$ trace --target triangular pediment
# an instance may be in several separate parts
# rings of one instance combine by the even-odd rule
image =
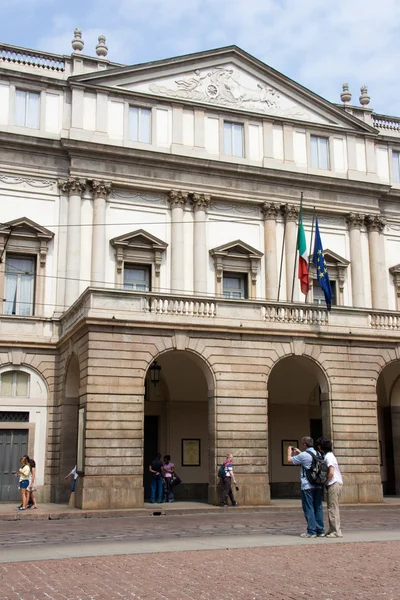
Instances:
[[[224,244],[209,251],[212,256],[225,256],[234,257],[251,258],[255,258],[260,259],[263,255],[263,253],[252,247],[244,242],[240,240],[235,240],[235,241]]]
[[[187,103],[203,104],[214,108],[223,107],[235,110],[312,123],[357,129],[361,131],[376,132],[373,128],[307,89],[235,46],[149,63],[71,77],[71,79],[91,85],[99,85],[147,96],[167,98]]]
[[[115,247],[119,247],[143,249],[164,250],[167,248],[168,244],[142,229],[140,229],[117,237],[110,240],[110,243]]]
[[[54,236],[54,233],[26,217],[22,217],[5,223],[0,225],[0,234],[7,235],[11,232],[11,236],[16,236],[24,238],[35,238],[51,240]]]
[[[327,265],[332,264],[337,266],[341,266],[346,267],[351,263],[348,260],[342,257],[329,249],[325,249],[324,251],[324,255],[325,261]]]
[[[395,274],[396,274],[400,275],[400,264],[398,264],[390,268],[389,269],[390,273]]]

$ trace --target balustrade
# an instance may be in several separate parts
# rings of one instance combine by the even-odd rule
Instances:
[[[65,63],[62,56],[56,55],[37,53],[32,53],[31,51],[4,44],[0,44],[0,62],[11,63],[52,71],[61,72],[65,72]]]
[[[378,129],[389,132],[393,133],[400,134],[400,118],[382,115],[373,115],[373,125]]]

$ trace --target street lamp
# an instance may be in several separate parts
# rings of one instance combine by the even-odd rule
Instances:
[[[150,368],[150,376],[151,382],[156,386],[158,382],[159,384],[161,367],[156,360],[152,363],[152,364]]]

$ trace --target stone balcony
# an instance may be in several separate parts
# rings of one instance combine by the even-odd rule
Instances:
[[[295,335],[322,338],[337,338],[351,336],[351,339],[400,340],[400,313],[392,311],[380,311],[368,309],[356,309],[349,307],[334,307],[330,313],[323,307],[302,303],[270,302],[254,300],[234,300],[222,298],[199,297],[169,294],[148,293],[119,290],[88,288],[68,311],[60,318],[60,338],[70,333],[84,320],[100,322],[109,321],[138,326],[157,325],[168,328],[188,328],[213,332],[222,331],[274,334]]]

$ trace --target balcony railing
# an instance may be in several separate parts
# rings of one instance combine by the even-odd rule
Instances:
[[[167,326],[185,325],[189,327],[202,327],[212,331],[214,327],[229,330],[249,329],[267,333],[307,334],[328,336],[371,337],[378,335],[383,338],[392,337],[400,332],[400,312],[385,311],[347,307],[334,307],[331,312],[320,306],[296,303],[268,302],[257,300],[236,300],[221,298],[212,298],[153,293],[136,292],[125,290],[93,289],[89,288],[61,318],[60,336],[64,335],[85,319],[96,319],[134,323],[157,323]]]
[[[396,135],[396,134],[400,135],[400,118],[390,116],[374,114],[373,117],[373,125],[378,129],[383,131],[383,132]]]
[[[8,63],[31,67],[37,69],[55,72],[64,72],[65,70],[64,56],[47,53],[33,52],[30,50],[2,43],[0,46],[0,63]]]

